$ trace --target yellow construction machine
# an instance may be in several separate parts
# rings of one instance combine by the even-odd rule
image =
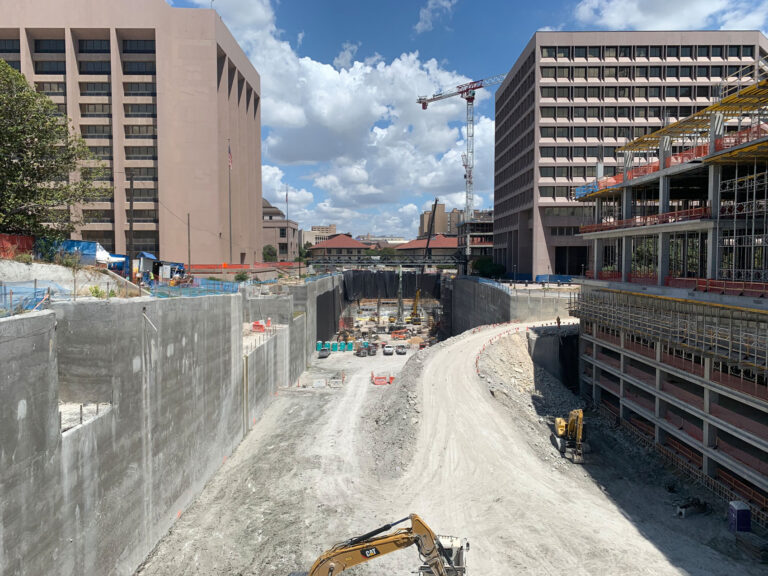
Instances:
[[[577,409],[570,412],[567,419],[555,417],[554,430],[551,437],[553,443],[563,456],[570,450],[574,462],[579,463],[583,462],[584,444],[584,434],[583,409]]]
[[[418,307],[420,298],[420,289],[417,289],[413,303],[412,312],[410,318],[410,322],[414,325],[421,325],[421,318],[418,311]]]
[[[293,572],[288,576],[335,576],[349,568],[370,561],[386,554],[416,545],[422,563],[417,572],[421,575],[444,576],[466,576],[465,554],[469,549],[469,543],[455,537],[437,536],[415,513],[410,516],[386,525],[367,533],[340,543],[324,553],[317,559],[308,572]],[[410,519],[412,527],[399,529],[387,534],[393,527]]]

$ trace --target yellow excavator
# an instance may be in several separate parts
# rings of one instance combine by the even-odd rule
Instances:
[[[554,429],[552,436],[553,443],[563,456],[570,448],[573,461],[576,463],[583,463],[584,443],[584,434],[583,411],[582,409],[571,410],[567,419],[563,418],[555,418]]]
[[[417,289],[413,303],[412,312],[410,318],[411,318],[410,322],[414,325],[421,325],[421,318],[418,311],[418,308],[420,296],[420,289]]]
[[[469,543],[455,537],[437,536],[423,521],[417,514],[412,515],[362,535],[337,544],[318,558],[308,572],[293,572],[288,576],[334,576],[349,568],[416,544],[422,563],[417,574],[437,576],[466,576],[465,554],[469,549]],[[384,534],[410,518],[411,527],[403,528]]]

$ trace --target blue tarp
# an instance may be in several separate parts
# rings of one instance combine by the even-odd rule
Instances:
[[[550,274],[546,275],[537,275],[534,282],[541,283],[555,283],[559,282],[564,283],[570,283],[572,280],[572,276],[568,275],[561,275]]]
[[[137,259],[142,258],[144,258],[153,260],[157,260],[156,256],[150,253],[146,252],[138,252],[135,258]]]

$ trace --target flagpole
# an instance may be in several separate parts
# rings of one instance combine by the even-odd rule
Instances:
[[[233,251],[232,228],[232,202],[231,179],[232,164],[231,147],[230,139],[228,137],[228,162],[229,166],[228,175],[229,214],[229,264],[233,263]]]

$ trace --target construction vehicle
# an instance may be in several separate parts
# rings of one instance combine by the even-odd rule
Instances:
[[[288,576],[336,576],[347,569],[410,546],[416,545],[422,563],[417,574],[437,576],[466,576],[465,554],[469,549],[469,543],[455,537],[437,536],[415,513],[407,517],[362,535],[337,544],[318,558],[308,572],[293,572]],[[410,519],[411,527],[384,534],[395,526]]]
[[[573,462],[578,463],[583,462],[584,443],[585,436],[584,432],[583,413],[583,409],[577,409],[570,412],[567,419],[559,417],[555,418],[554,431],[551,437],[552,441],[555,446],[564,457],[570,449]]]
[[[411,311],[410,322],[414,325],[421,325],[421,318],[418,311],[418,308],[420,296],[420,289],[417,289],[413,302],[412,313]]]

